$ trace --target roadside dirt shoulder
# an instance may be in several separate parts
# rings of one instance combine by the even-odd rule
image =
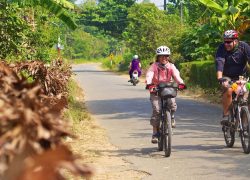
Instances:
[[[89,116],[83,120],[79,122],[75,122],[73,126],[73,130],[78,137],[78,139],[69,140],[71,144],[72,148],[75,153],[80,154],[83,158],[83,162],[88,164],[92,166],[95,170],[95,175],[92,179],[98,180],[102,180],[109,179],[107,180],[128,179],[132,180],[135,179],[141,179],[149,174],[145,173],[147,172],[140,171],[132,168],[130,163],[121,158],[116,152],[117,148],[110,143],[105,130],[99,126],[95,120],[91,116],[88,112],[84,112],[85,113],[84,117]],[[78,101],[84,102],[84,99],[79,97]],[[86,108],[82,108],[86,110]]]

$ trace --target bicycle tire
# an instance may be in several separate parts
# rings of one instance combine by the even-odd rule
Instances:
[[[249,128],[250,116],[249,111],[247,106],[243,106],[241,107],[240,116],[242,124],[242,129],[240,129],[240,134],[241,142],[244,153],[249,154],[250,152],[250,133],[249,135],[250,130]]]
[[[166,122],[165,120],[163,131],[164,129],[163,133],[164,137],[163,135],[163,146],[165,153],[165,157],[169,157],[171,154],[171,149],[172,133],[171,117],[171,116],[169,111],[166,111]]]
[[[160,136],[158,138],[158,149],[159,151],[163,151],[163,137],[162,128],[162,124],[161,127]]]
[[[223,126],[222,129],[224,137],[225,142],[227,147],[232,148],[234,146],[235,138],[235,129],[234,129],[231,127]],[[229,120],[233,123],[234,123],[234,118],[233,109],[231,109],[230,112],[229,116]]]

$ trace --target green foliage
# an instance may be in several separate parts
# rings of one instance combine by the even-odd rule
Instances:
[[[18,3],[21,8],[29,7],[34,8],[38,6],[39,6],[47,10],[51,13],[52,13],[65,23],[68,27],[72,29],[76,29],[77,26],[73,19],[72,14],[73,13],[68,11],[70,10],[74,10],[75,8],[74,4],[66,0],[59,0],[61,1],[55,0],[24,0],[26,1],[20,0],[8,0],[8,3]],[[28,14],[31,15],[32,17],[32,14]]]
[[[222,41],[220,32],[217,28],[217,27],[213,26],[210,24],[206,24],[201,26],[200,26],[189,29],[183,35],[181,39],[180,38],[181,44],[179,50],[179,51],[186,61],[201,60],[213,60],[215,52],[218,46],[221,42]]]
[[[16,4],[14,4],[0,3],[0,50],[1,48],[0,55],[0,59],[5,59],[8,55],[12,54],[16,54],[17,55],[21,53],[25,50],[24,47],[25,49],[23,42],[26,38],[27,35],[30,31],[27,23],[22,19],[20,15],[22,11],[20,10]]]
[[[174,53],[173,39],[179,36],[182,32],[182,28],[180,23],[180,19],[175,15],[167,15],[162,11],[157,8],[154,4],[148,3],[143,4],[136,4],[129,9],[129,14],[128,16],[129,24],[126,30],[123,35],[126,41],[127,47],[129,47],[132,53],[138,54],[142,61],[153,61],[155,55],[155,51],[158,46],[165,45],[169,46]],[[178,31],[175,30],[178,29]]]
[[[194,62],[181,63],[179,66],[180,73],[185,82],[189,84],[189,86],[195,86],[197,85],[205,89],[209,89],[218,88],[218,83],[216,78],[216,74],[215,65],[213,61],[192,61]]]
[[[128,8],[132,6],[134,4],[135,0],[125,0],[127,1],[119,0],[104,0],[100,1],[97,5],[90,0],[83,4],[83,8],[80,21],[85,25],[90,26],[94,26],[98,28],[99,30],[104,31],[106,35],[107,34],[117,38],[120,38],[123,31],[127,26],[128,22],[127,23]]]
[[[226,29],[238,29],[242,22],[249,18],[244,14],[248,12],[249,12],[249,7],[250,1],[248,0],[222,0],[218,1],[212,0],[199,0],[200,2],[209,8],[214,12],[212,17],[211,20],[219,26],[221,31],[225,30]]]
[[[113,59],[112,58],[112,62],[111,59],[108,57],[103,59],[102,62],[102,66],[109,69],[116,70],[118,70],[116,71],[120,70],[120,67],[121,63],[125,62],[123,61],[123,57],[120,55],[115,55]]]
[[[97,59],[101,57],[106,56],[109,54],[108,49],[108,44],[107,39],[102,36],[96,37],[86,32],[85,32],[81,29],[77,29],[77,30],[67,35],[66,40],[67,41],[65,47],[64,54],[68,57],[72,59],[77,59],[81,58],[88,59]]]
[[[202,15],[205,11],[206,10],[206,6],[201,4],[199,1],[200,0],[194,0],[190,1],[182,1],[182,7],[183,11],[184,21],[190,24],[193,24],[197,22],[202,20]],[[181,5],[180,0],[169,0],[170,3],[167,4],[167,12],[170,14],[174,14],[179,15],[181,11]]]
[[[56,49],[52,47],[54,47],[57,42],[58,37],[61,35],[59,31],[62,31],[63,26],[59,26],[58,19],[50,15],[48,10],[44,9],[39,6],[36,6],[32,8],[28,7],[22,8],[17,4],[12,2],[13,3],[0,3],[1,8],[0,9],[0,46],[1,50],[0,54],[0,58],[3,59],[19,61],[20,60],[38,60],[50,61],[51,59],[56,57]],[[56,26],[53,25],[56,24]]]

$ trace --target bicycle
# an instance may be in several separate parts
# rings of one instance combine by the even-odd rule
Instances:
[[[178,85],[175,83],[160,83],[156,89],[156,91],[161,99],[161,119],[158,140],[158,150],[161,151],[165,150],[165,156],[168,157],[171,155],[172,132],[171,112],[170,107],[169,109],[170,103],[172,103],[170,98],[173,98],[177,96]]]
[[[241,139],[241,142],[244,153],[249,154],[250,152],[250,131],[249,127],[250,115],[248,108],[246,97],[243,97],[245,96],[247,91],[246,86],[248,79],[247,80],[242,77],[241,76],[239,80],[235,82],[231,81],[229,83],[232,89],[233,89],[232,102],[231,107],[230,105],[229,122],[226,124],[222,125],[222,130],[223,132],[226,145],[230,148],[233,147],[235,140],[235,133],[238,132]]]

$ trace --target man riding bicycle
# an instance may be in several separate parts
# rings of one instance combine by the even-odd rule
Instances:
[[[246,76],[247,68],[246,69],[246,64],[250,62],[250,47],[247,43],[238,40],[238,35],[237,31],[233,30],[228,30],[224,32],[224,43],[220,44],[220,45],[217,50],[216,57],[216,64],[217,78],[223,89],[222,103],[223,109],[223,117],[221,123],[223,125],[228,123],[229,117],[229,109],[232,102],[232,95],[233,91],[231,87],[230,88],[228,82],[231,80],[238,80],[240,75],[241,76]]]
[[[167,46],[161,46],[157,48],[156,53],[156,62],[151,65],[147,72],[146,77],[146,85],[147,83],[146,89],[149,89],[150,93],[150,99],[152,106],[153,111],[152,114],[151,118],[150,123],[153,127],[153,133],[151,142],[153,143],[157,143],[158,141],[158,135],[160,123],[160,119],[161,113],[160,115],[161,100],[157,93],[155,91],[155,87],[160,84],[158,83],[165,82],[171,82],[173,78],[179,85],[180,90],[186,88],[178,70],[172,62],[171,64],[170,53],[171,55],[170,50]],[[171,110],[172,126],[175,127],[175,123],[174,112],[176,111],[177,107],[175,100],[175,98],[171,98],[172,103],[170,108]]]

